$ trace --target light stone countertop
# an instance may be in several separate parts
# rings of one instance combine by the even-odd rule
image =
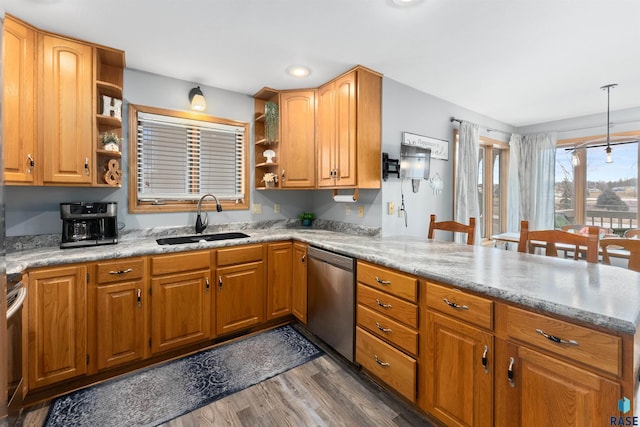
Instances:
[[[250,238],[178,245],[158,245],[153,237],[143,237],[121,241],[117,244],[73,249],[39,248],[7,253],[7,274],[16,274],[30,268],[107,259],[159,254],[294,239],[322,248],[447,284],[550,313],[564,316],[609,329],[634,334],[640,322],[640,274],[623,268],[502,250],[490,247],[472,246],[407,237],[371,237],[324,230],[283,228],[243,230]]]

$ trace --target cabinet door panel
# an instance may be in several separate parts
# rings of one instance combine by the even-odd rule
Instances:
[[[92,94],[93,76],[92,72],[93,50],[91,46],[48,35],[41,35],[43,56],[42,65],[42,110],[40,114],[42,126],[41,135],[44,154],[44,183],[92,183],[91,172],[85,165],[91,165],[93,149],[92,104]]]
[[[294,243],[293,248],[293,272],[292,307],[292,311],[295,317],[301,322],[306,324],[307,320],[307,245],[300,243]]]
[[[4,28],[3,49],[4,67],[2,75],[3,93],[3,125],[2,129],[4,145],[4,175],[6,183],[22,183],[33,184],[36,180],[35,168],[31,167],[29,156],[39,163],[43,159],[36,157],[35,82],[35,48],[36,44],[35,30],[21,24],[7,17]]]
[[[141,359],[144,355],[145,333],[144,311],[146,304],[146,295],[142,281],[135,281],[115,284],[107,286],[100,286],[97,290],[97,361],[98,369],[102,369]]]
[[[223,334],[247,328],[263,322],[265,318],[265,289],[264,262],[254,262],[245,264],[218,269],[217,274],[218,279],[217,288],[217,307],[216,312],[217,320],[216,325],[218,334]]]
[[[152,331],[152,353],[164,351],[207,339],[211,334],[211,289],[208,270],[166,276],[152,279],[152,303],[151,307]]]
[[[28,372],[29,382],[28,387],[32,389],[85,374],[87,370],[86,354],[87,350],[86,277],[86,266],[41,270],[29,273],[28,296]]]
[[[357,182],[356,165],[356,131],[357,127],[356,118],[356,73],[352,72],[344,76],[336,81],[335,113],[336,115],[336,153],[335,166],[337,169],[337,186],[355,186]]]
[[[293,252],[291,242],[284,243],[268,244],[268,251],[267,294],[268,292],[267,307],[267,320],[287,315],[291,313],[292,299],[292,256]]]
[[[333,186],[335,182],[332,172],[335,167],[335,146],[336,136],[335,97],[335,84],[331,83],[322,87],[318,90],[317,111],[317,160],[318,164],[317,177],[319,187]]]
[[[587,371],[521,346],[515,364],[520,366],[516,368],[515,382],[521,391],[521,423],[522,427],[547,426],[598,426],[610,424],[610,416],[619,414],[616,404],[622,393],[619,385]]]
[[[428,332],[427,337],[428,347],[427,376],[431,383],[427,388],[427,396],[429,412],[450,426],[490,426],[494,423],[492,419],[493,407],[493,335],[453,319],[433,313],[428,313],[427,318]],[[486,347],[486,371],[482,360]]]
[[[299,92],[285,92],[281,94],[280,108],[281,120],[280,162],[281,166],[281,188],[313,188],[315,184],[315,98],[313,90]]]

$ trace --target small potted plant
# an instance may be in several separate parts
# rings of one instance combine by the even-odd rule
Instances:
[[[265,172],[263,176],[262,180],[267,188],[274,188],[278,181],[277,174],[270,172]]]
[[[311,226],[312,221],[315,217],[316,216],[312,213],[308,212],[303,212],[299,215],[299,219],[301,220],[303,226]]]
[[[103,145],[103,149],[107,151],[119,151],[119,144],[120,140],[118,135],[113,132],[106,132],[101,135],[101,140]]]

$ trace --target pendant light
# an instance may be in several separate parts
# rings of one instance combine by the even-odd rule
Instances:
[[[610,89],[616,87],[618,84],[609,84],[601,87],[602,90],[607,90],[607,142],[605,151],[606,153],[606,163],[612,163],[613,161],[611,155],[612,150],[610,144]]]

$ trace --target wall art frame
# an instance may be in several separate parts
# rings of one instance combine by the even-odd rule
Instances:
[[[449,143],[447,140],[443,140],[407,132],[402,132],[402,144],[407,145],[411,145],[419,147],[431,149],[431,159],[438,159],[448,161],[449,159]]]

